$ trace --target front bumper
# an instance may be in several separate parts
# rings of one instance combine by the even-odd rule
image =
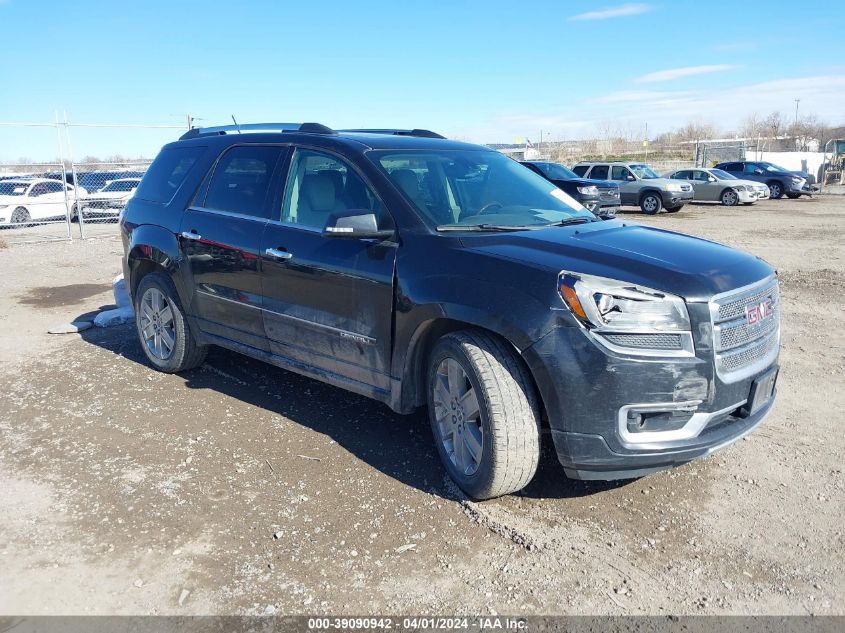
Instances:
[[[707,455],[743,437],[761,423],[772,408],[775,395],[749,416],[747,409],[753,382],[777,365],[777,358],[754,374],[729,384],[721,381],[716,372],[709,343],[703,335],[695,341],[698,356],[671,358],[646,358],[611,352],[597,343],[579,327],[559,326],[523,352],[542,396],[558,458],[569,478],[606,480],[634,478],[682,464]],[[650,404],[660,411],[677,408],[684,428],[670,427],[677,430],[629,435],[626,416],[637,410],[645,412]]]
[[[672,207],[692,202],[694,198],[694,191],[684,192],[669,192],[667,191],[662,193],[663,197],[664,206],[668,206]]]

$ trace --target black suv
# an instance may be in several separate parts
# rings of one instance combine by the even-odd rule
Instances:
[[[619,185],[613,181],[585,179],[579,176],[565,166],[558,163],[543,161],[523,161],[522,164],[544,177],[603,220],[614,218],[621,203]]]
[[[708,241],[617,220],[603,222],[534,173],[494,150],[445,139],[425,130],[334,131],[317,123],[195,129],[163,148],[125,208],[120,224],[125,254],[124,271],[134,301],[138,337],[152,366],[173,373],[200,365],[209,345],[219,345],[375,399],[404,414],[427,405],[437,449],[450,475],[471,497],[488,498],[519,490],[531,480],[539,462],[541,429],[546,426],[567,476],[586,479],[632,478],[706,455],[744,436],[760,423],[773,406],[780,335],[776,271],[757,257]]]
[[[811,195],[815,191],[809,181],[809,176],[806,172],[792,171],[765,161],[740,161],[720,163],[714,167],[725,171],[738,178],[760,182],[768,185],[771,199],[779,199],[785,194],[788,198],[795,199],[803,195]]]

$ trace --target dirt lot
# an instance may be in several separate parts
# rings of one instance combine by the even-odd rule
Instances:
[[[534,482],[521,494],[479,504],[463,501],[438,464],[425,415],[397,416],[382,405],[227,352],[214,351],[202,368],[181,376],[158,374],[144,363],[131,325],[59,337],[46,334],[48,327],[112,303],[110,281],[119,271],[120,246],[114,226],[98,227],[101,239],[70,243],[10,245],[0,250],[0,320],[4,325],[0,345],[0,614],[387,613],[716,613],[845,614],[845,443],[842,430],[845,360],[845,197],[765,202],[749,208],[691,205],[675,216],[625,217],[718,240],[759,254],[780,269],[784,312],[779,401],[771,418],[751,436],[711,458],[636,481],[590,485],[567,480],[549,451]]]

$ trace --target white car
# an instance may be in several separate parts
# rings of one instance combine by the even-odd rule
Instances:
[[[68,205],[72,204],[75,197],[75,191],[73,185],[65,185],[60,181],[42,178],[21,178],[0,181],[0,225],[25,224],[35,221],[58,218],[67,218]],[[80,189],[80,194],[84,193],[84,189]]]
[[[79,203],[83,210],[83,216],[93,215],[102,216],[117,216],[128,200],[132,197],[140,182],[141,178],[133,177],[118,179],[111,181],[101,190],[93,194],[85,196]],[[72,219],[77,219],[77,212],[75,207],[72,211]]]
[[[769,188],[765,184],[753,181],[739,179],[727,172],[714,168],[699,168],[697,169],[685,169],[668,173],[663,177],[675,180],[682,180],[692,185],[694,192],[694,200],[718,202],[726,206],[733,206],[739,204],[752,204],[762,199],[767,199],[770,195]]]

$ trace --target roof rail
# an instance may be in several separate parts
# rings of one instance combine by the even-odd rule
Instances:
[[[383,134],[403,136],[409,136],[431,138],[443,139],[447,138],[433,131],[422,129],[344,129],[337,132],[362,133]]]
[[[333,129],[318,123],[257,123],[253,124],[229,125],[197,128],[193,128],[182,135],[179,140],[183,140],[197,137],[215,135],[223,135],[237,133],[286,132],[296,132],[316,134],[333,135],[337,134]]]

